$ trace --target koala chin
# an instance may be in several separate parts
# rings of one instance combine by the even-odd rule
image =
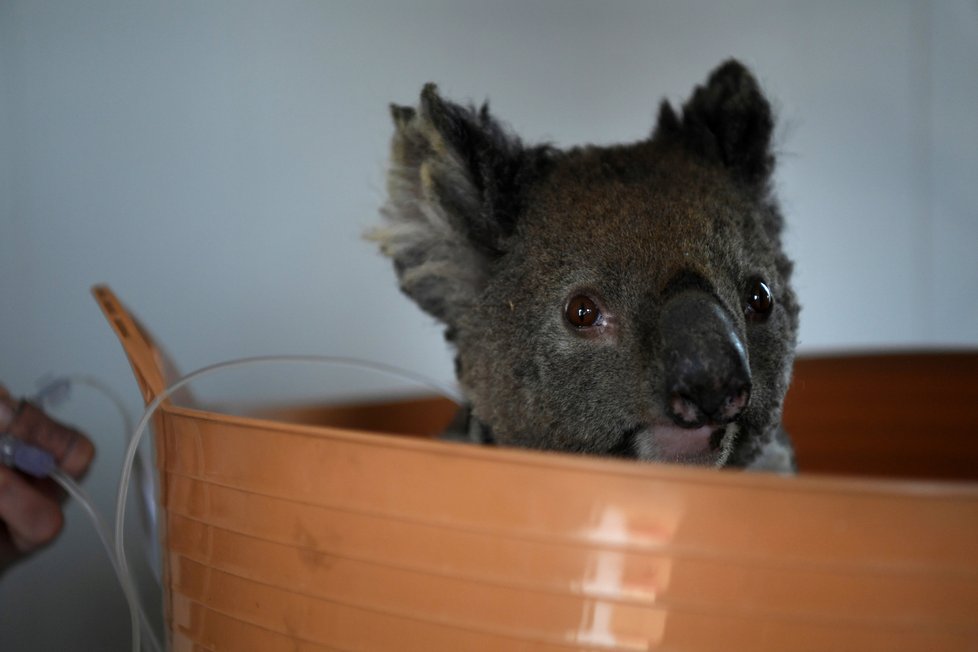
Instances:
[[[631,144],[564,149],[523,143],[491,115],[488,108],[458,105],[442,98],[434,85],[424,86],[418,107],[391,106],[394,126],[384,224],[370,234],[393,263],[402,291],[446,327],[446,338],[455,346],[457,374],[468,404],[457,437],[477,442],[691,464],[793,470],[792,445],[779,424],[794,355],[799,309],[790,281],[792,265],[781,247],[782,215],[771,190],[773,114],[753,75],[733,59],[720,65],[677,111],[663,101],[651,136]]]

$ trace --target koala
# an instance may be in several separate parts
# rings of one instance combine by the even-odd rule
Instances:
[[[795,350],[799,308],[790,283],[792,264],[782,248],[783,217],[773,192],[772,110],[750,71],[732,59],[717,67],[678,111],[663,100],[651,136],[630,144],[559,149],[547,144],[526,145],[483,107],[465,106],[443,99],[434,84],[425,85],[417,108],[391,105],[394,127],[383,224],[369,234],[392,261],[402,291],[442,324],[456,355],[456,374],[467,403],[453,437],[479,443],[616,456],[647,461],[791,471],[794,466],[792,444],[779,423]]]

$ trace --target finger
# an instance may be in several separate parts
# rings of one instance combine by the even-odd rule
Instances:
[[[16,418],[16,408],[17,402],[11,396],[4,386],[0,385],[0,432],[5,432]]]
[[[60,468],[77,479],[83,475],[90,465],[94,457],[95,449],[91,441],[80,431],[62,424],[50,418],[41,410],[29,402],[16,402],[8,395],[0,399],[0,427],[7,419],[6,430],[26,442],[44,449],[53,454]]]
[[[57,503],[33,488],[16,471],[0,465],[0,520],[6,523],[13,546],[21,552],[30,552],[52,541],[62,529],[64,522],[64,517]]]
[[[12,541],[6,524],[0,520],[0,577],[10,565],[23,555],[14,545]]]
[[[63,506],[69,495],[58,483],[49,478],[35,478],[22,473],[18,476],[25,481],[34,491],[40,494],[47,499],[59,505]]]

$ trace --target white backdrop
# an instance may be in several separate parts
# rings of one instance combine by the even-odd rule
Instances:
[[[134,382],[116,341],[87,293],[91,283],[108,282],[188,370],[225,359],[264,353],[337,353],[382,360],[447,381],[453,369],[438,328],[397,292],[390,266],[360,236],[377,218],[390,125],[387,103],[414,104],[423,82],[437,81],[446,97],[479,102],[490,97],[494,111],[527,140],[549,140],[559,145],[628,141],[646,136],[662,96],[679,103],[719,61],[734,55],[751,65],[778,107],[779,188],[788,221],[787,245],[797,262],[796,286],[803,303],[801,342],[803,351],[978,343],[978,74],[978,4],[972,1],[656,3],[510,2],[63,1],[2,0],[0,6],[0,377],[14,392],[27,393],[44,373],[84,372],[104,379],[139,407]],[[57,545],[0,579],[0,649],[7,651],[123,648],[128,636],[122,599],[89,526],[75,508]],[[122,451],[116,417],[97,395],[80,392],[62,414],[92,433],[100,453],[87,485],[108,513]]]

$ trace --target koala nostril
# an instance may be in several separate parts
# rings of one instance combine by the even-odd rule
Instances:
[[[733,391],[727,398],[722,407],[717,413],[718,421],[726,422],[734,419],[747,407],[750,397],[750,387],[748,386]]]
[[[723,424],[732,421],[747,407],[750,397],[750,386],[737,382],[731,382],[720,388],[703,385],[683,388],[683,390],[673,390],[669,395],[668,410],[673,421],[683,427],[696,428],[706,423]]]
[[[695,402],[688,397],[676,392],[671,395],[669,408],[673,418],[679,425],[683,426],[696,427],[702,423],[703,416]]]

